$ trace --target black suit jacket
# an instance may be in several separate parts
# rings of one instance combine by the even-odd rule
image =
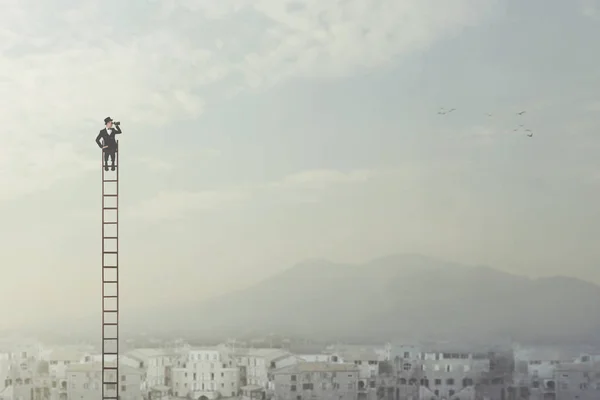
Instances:
[[[122,132],[119,126],[113,125],[110,135],[105,128],[101,130],[96,138],[96,142],[100,148],[105,146],[109,147],[104,151],[116,151],[117,149],[116,134],[121,134]]]

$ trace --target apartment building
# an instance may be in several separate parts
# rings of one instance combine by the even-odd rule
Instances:
[[[69,348],[58,348],[50,351],[42,356],[42,359],[48,362],[49,375],[57,380],[62,380],[66,379],[67,373],[67,369],[70,364],[80,363],[85,359],[86,353],[77,349]]]
[[[468,400],[474,397],[474,387],[482,375],[490,372],[490,359],[488,353],[474,353],[445,350],[432,350],[419,353],[409,351],[406,358],[396,356],[394,360],[395,369],[397,373],[397,391],[399,398],[409,398],[418,394],[423,398],[432,399],[453,399]]]
[[[150,348],[140,348],[125,353],[121,358],[122,363],[131,367],[139,369],[143,372],[143,384],[142,388],[144,392],[156,387],[167,385],[169,384],[169,369],[177,362],[177,357],[175,353],[164,349]]]
[[[600,399],[600,361],[586,361],[576,360],[575,362],[559,364],[555,369],[556,393],[555,400],[570,400],[574,399],[583,400],[596,400]]]
[[[235,356],[226,347],[218,346],[217,347],[195,348],[190,348],[187,354],[183,356],[171,370],[173,394],[177,397],[184,397],[189,396],[194,399],[202,397],[213,399],[220,397],[233,397],[239,393],[239,372]]]
[[[70,364],[67,368],[67,379],[68,385],[67,394],[69,400],[96,400],[101,398],[102,388],[102,363],[92,362],[90,363]],[[141,386],[142,382],[142,374],[139,370],[123,364],[119,365],[119,372],[120,376],[118,377],[119,395],[121,400],[142,400]],[[109,391],[116,390],[116,385],[107,385]],[[109,380],[114,380],[114,377],[110,377]]]
[[[258,385],[270,391],[274,390],[272,371],[301,362],[301,358],[285,350],[277,349],[262,348],[258,349],[236,349],[235,356],[237,360],[240,371],[240,382],[241,386],[254,385]]]
[[[0,393],[0,400],[32,400],[32,389],[34,388],[33,375],[31,371],[25,371],[17,369],[12,369],[5,378],[5,388]]]
[[[354,364],[344,363],[302,362],[273,371],[275,392],[275,400],[303,400],[308,399],[357,400],[358,392],[359,370],[358,366]]]

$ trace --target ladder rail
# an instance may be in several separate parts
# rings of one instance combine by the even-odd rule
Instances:
[[[119,400],[119,394],[119,288],[119,231],[118,226],[119,214],[118,210],[119,202],[119,157],[117,151],[115,155],[115,179],[106,179],[106,174],[104,162],[104,151],[102,155],[102,260],[102,376],[102,400]],[[116,189],[114,193],[107,194],[105,186],[107,182],[115,183]],[[114,236],[106,236],[106,225],[115,225],[115,231]],[[108,251],[105,243],[107,239],[114,240],[117,247]],[[115,221],[107,221],[106,210],[115,211]],[[115,207],[107,207],[106,198],[114,198]],[[106,261],[106,255],[114,255],[114,265]],[[106,284],[116,287],[111,294],[107,294]],[[110,275],[114,278],[108,279],[106,275],[107,271],[115,271]],[[114,308],[107,307],[107,300],[114,303]],[[112,347],[107,342],[116,342]],[[106,320],[108,315],[110,318],[110,322]],[[107,327],[111,333],[107,333]]]

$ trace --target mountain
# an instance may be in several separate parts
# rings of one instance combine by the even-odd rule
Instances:
[[[324,339],[350,340],[355,339],[390,340],[395,338],[416,337],[437,340],[455,339],[470,340],[506,338],[527,342],[597,342],[600,338],[600,287],[574,278],[560,277],[533,279],[502,272],[486,267],[463,266],[416,255],[393,255],[358,265],[344,265],[321,260],[302,263],[247,289],[217,297],[212,300],[161,311],[153,310],[135,322],[157,329],[157,320],[164,330],[195,333],[199,335],[220,335],[267,334],[271,332]]]

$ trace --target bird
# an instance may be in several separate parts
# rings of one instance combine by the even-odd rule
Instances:
[[[522,112],[518,112],[517,115],[522,115],[526,113],[526,111],[520,111]]]
[[[447,111],[444,110],[444,108],[441,108],[438,112],[439,115],[444,115],[449,113],[456,110],[454,109],[456,108],[453,108]]]
[[[485,114],[489,117],[493,117],[491,116],[494,114],[490,113]]]
[[[533,132],[529,129],[527,129],[526,132],[530,132],[526,135],[529,137],[532,137],[533,136]]]

